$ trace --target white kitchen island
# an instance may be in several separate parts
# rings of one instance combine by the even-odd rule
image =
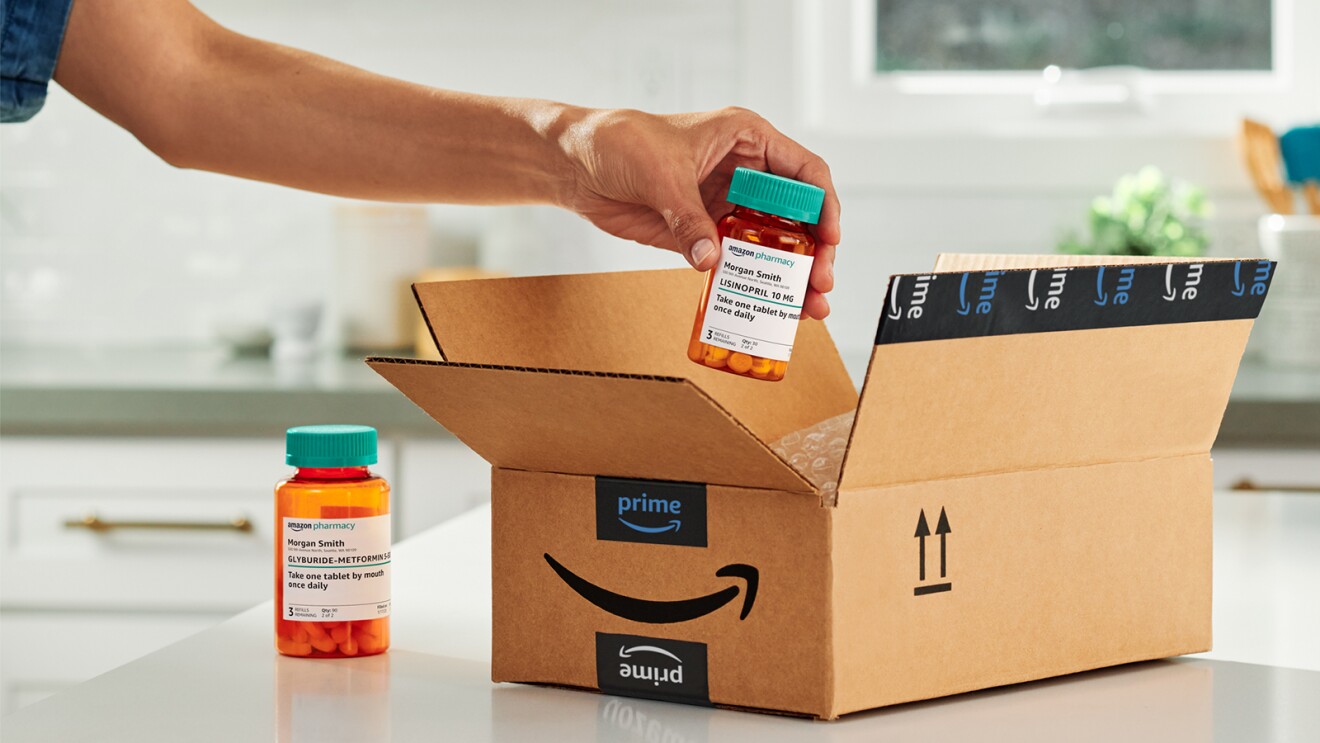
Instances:
[[[1320,738],[1320,562],[1320,496],[1277,494],[1221,494],[1216,496],[1216,652],[1195,658],[1149,662],[852,715],[832,723],[629,699],[565,690],[489,682],[490,627],[489,508],[472,511],[399,545],[395,552],[393,646],[389,654],[370,658],[320,661],[278,657],[271,645],[272,606],[268,602],[212,628],[0,720],[0,735],[6,743],[53,742],[280,741],[537,741],[878,740],[967,741],[983,739],[1022,741],[1312,741]]]

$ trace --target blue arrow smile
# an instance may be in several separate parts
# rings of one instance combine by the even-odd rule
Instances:
[[[620,517],[619,521],[626,526],[636,531],[644,533],[653,534],[662,533],[670,531],[677,533],[681,526],[681,520],[671,520],[666,526],[660,527],[648,527],[636,525]]]
[[[970,311],[971,307],[967,302],[965,296],[968,277],[969,273],[963,273],[960,283],[959,292],[959,308],[956,313],[966,316]]]

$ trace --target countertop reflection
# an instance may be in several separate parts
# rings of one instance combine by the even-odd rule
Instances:
[[[366,659],[311,661],[275,657],[262,636],[243,627],[268,618],[264,610],[237,623],[193,638],[5,719],[6,741],[218,741],[275,740],[285,743],[351,741],[651,741],[673,743],[746,739],[762,741],[984,740],[1039,741],[1244,741],[1303,740],[1320,730],[1320,672],[1200,659],[1154,661],[851,715],[832,723],[623,698],[549,688],[490,684],[487,663],[404,650]]]

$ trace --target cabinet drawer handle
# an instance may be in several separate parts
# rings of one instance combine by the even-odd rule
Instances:
[[[64,522],[65,528],[84,529],[99,533],[120,529],[173,530],[235,531],[249,534],[255,528],[247,516],[239,516],[228,522],[219,521],[213,522],[200,521],[186,522],[162,521],[115,521],[102,519],[98,514],[92,513],[80,519],[71,519]]]
[[[1231,485],[1230,490],[1235,491],[1258,492],[1270,491],[1298,493],[1320,493],[1320,485],[1299,485],[1259,484],[1249,478],[1242,478]]]

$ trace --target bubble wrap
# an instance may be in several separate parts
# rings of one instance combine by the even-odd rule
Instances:
[[[806,428],[786,435],[772,446],[773,450],[825,494],[825,502],[832,502],[836,494],[845,451],[856,411],[849,411]]]

